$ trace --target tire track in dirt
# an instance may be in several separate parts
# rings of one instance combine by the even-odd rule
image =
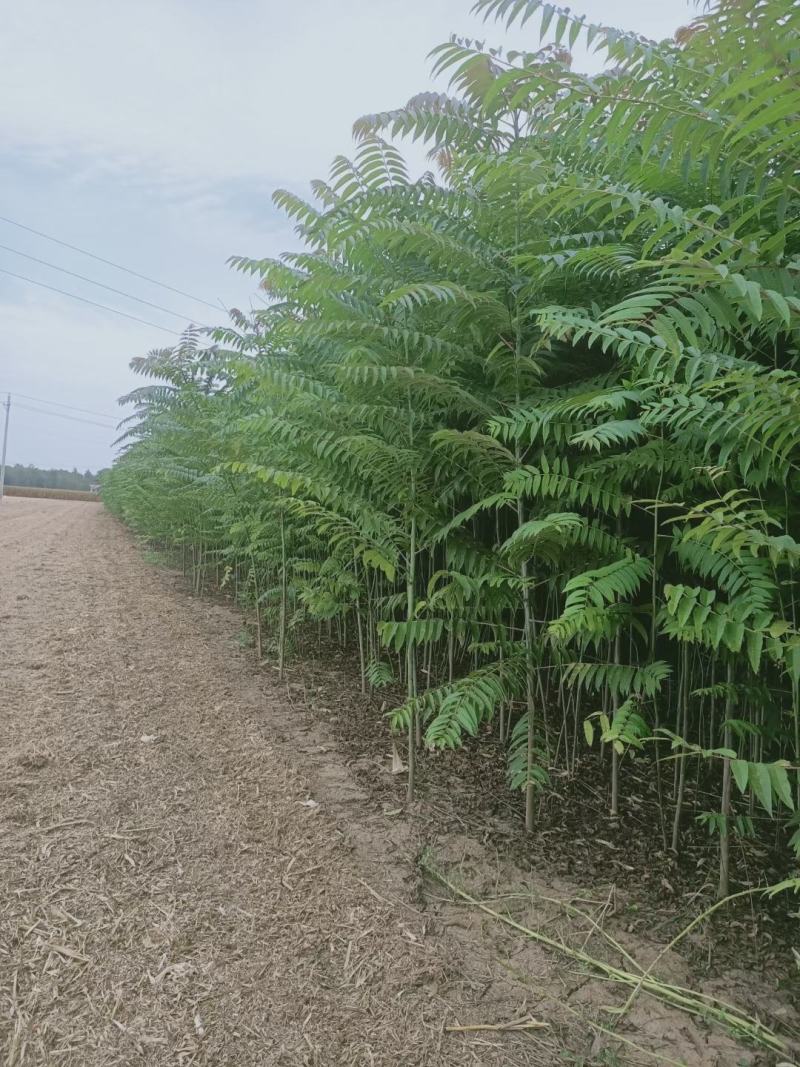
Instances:
[[[145,564],[131,539],[100,506],[87,503],[7,498],[0,509],[0,1035],[6,1067],[53,1064],[86,1067],[118,1065],[483,1065],[552,1064],[559,1054],[553,1033],[464,1035],[445,1033],[444,1026],[504,1007],[508,1017],[524,993],[494,980],[491,963],[459,950],[459,941],[414,907],[411,835],[372,811],[343,769],[320,761],[319,738],[310,727],[279,733],[292,708],[254,674],[233,640],[236,622],[227,607],[188,599],[173,575]],[[336,792],[336,806],[315,800],[303,767],[316,765],[315,788]],[[345,814],[358,814],[366,833],[355,843]]]

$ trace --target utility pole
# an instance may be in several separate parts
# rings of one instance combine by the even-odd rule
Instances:
[[[9,392],[6,402],[3,405],[5,409],[5,419],[2,450],[2,456],[0,459],[0,502],[2,502],[4,491],[7,445],[11,400],[11,396]]]

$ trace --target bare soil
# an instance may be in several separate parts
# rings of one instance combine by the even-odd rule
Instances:
[[[335,676],[311,664],[282,684],[241,645],[241,616],[224,602],[191,598],[180,575],[148,564],[132,538],[101,507],[70,501],[11,497],[0,504],[0,1063],[5,1067],[147,1065],[265,1067],[272,1065],[484,1065],[491,1067],[667,1063],[715,1067],[778,1062],[739,1046],[725,1034],[641,996],[621,1022],[601,1009],[620,996],[544,949],[458,901],[421,873],[418,858],[426,848],[449,876],[532,927],[601,955],[609,949],[599,932],[616,908],[612,885],[587,892],[542,870],[533,874],[513,861],[502,833],[451,813],[437,824],[423,802],[414,813],[400,810],[389,750],[357,753],[321,716]],[[743,970],[733,985],[718,974],[719,992],[793,1029],[794,1009],[777,987]],[[661,949],[630,924],[614,933],[645,967]],[[685,985],[692,979],[684,959],[671,952],[659,964],[659,974]],[[593,923],[577,924],[543,896],[571,902],[592,915]]]

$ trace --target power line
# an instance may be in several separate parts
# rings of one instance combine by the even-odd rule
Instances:
[[[46,284],[0,267],[0,273],[2,273],[60,294],[129,319],[172,334],[176,336],[181,336],[180,332],[149,321],[111,307]]]
[[[85,414],[94,415],[115,421],[119,421],[116,415],[113,416],[106,413],[102,413],[62,403],[35,397],[13,391],[13,396],[22,398],[36,403],[40,403],[65,408],[72,411],[77,411]]]
[[[15,407],[29,411],[69,420],[90,425],[97,426],[113,432],[117,427],[102,423],[59,412],[49,411],[16,401]]]
[[[0,221],[4,222],[65,247],[143,280],[212,308],[216,311],[220,310],[219,306],[190,294],[112,261],[106,259],[84,249],[54,237],[46,233],[35,229],[4,216],[0,216]]]
[[[44,266],[61,272],[106,290],[186,321],[191,321],[191,316],[181,314],[127,292],[120,290],[68,269],[28,254],[7,245],[0,244],[0,248]],[[201,323],[197,325],[205,325]]]

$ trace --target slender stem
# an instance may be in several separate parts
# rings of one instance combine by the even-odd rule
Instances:
[[[731,761],[729,757],[724,757],[721,808],[719,863],[719,878],[717,896],[719,900],[729,895],[730,865],[730,827],[731,805]],[[732,742],[732,733],[730,722],[733,709],[733,662],[730,658],[727,667],[727,691],[725,712],[726,718],[724,736],[724,746],[730,749]]]
[[[285,648],[287,615],[287,571],[285,529],[285,516],[281,509],[280,518],[281,567],[280,584],[280,608],[279,631],[278,664],[278,677],[282,680],[284,676]]]

